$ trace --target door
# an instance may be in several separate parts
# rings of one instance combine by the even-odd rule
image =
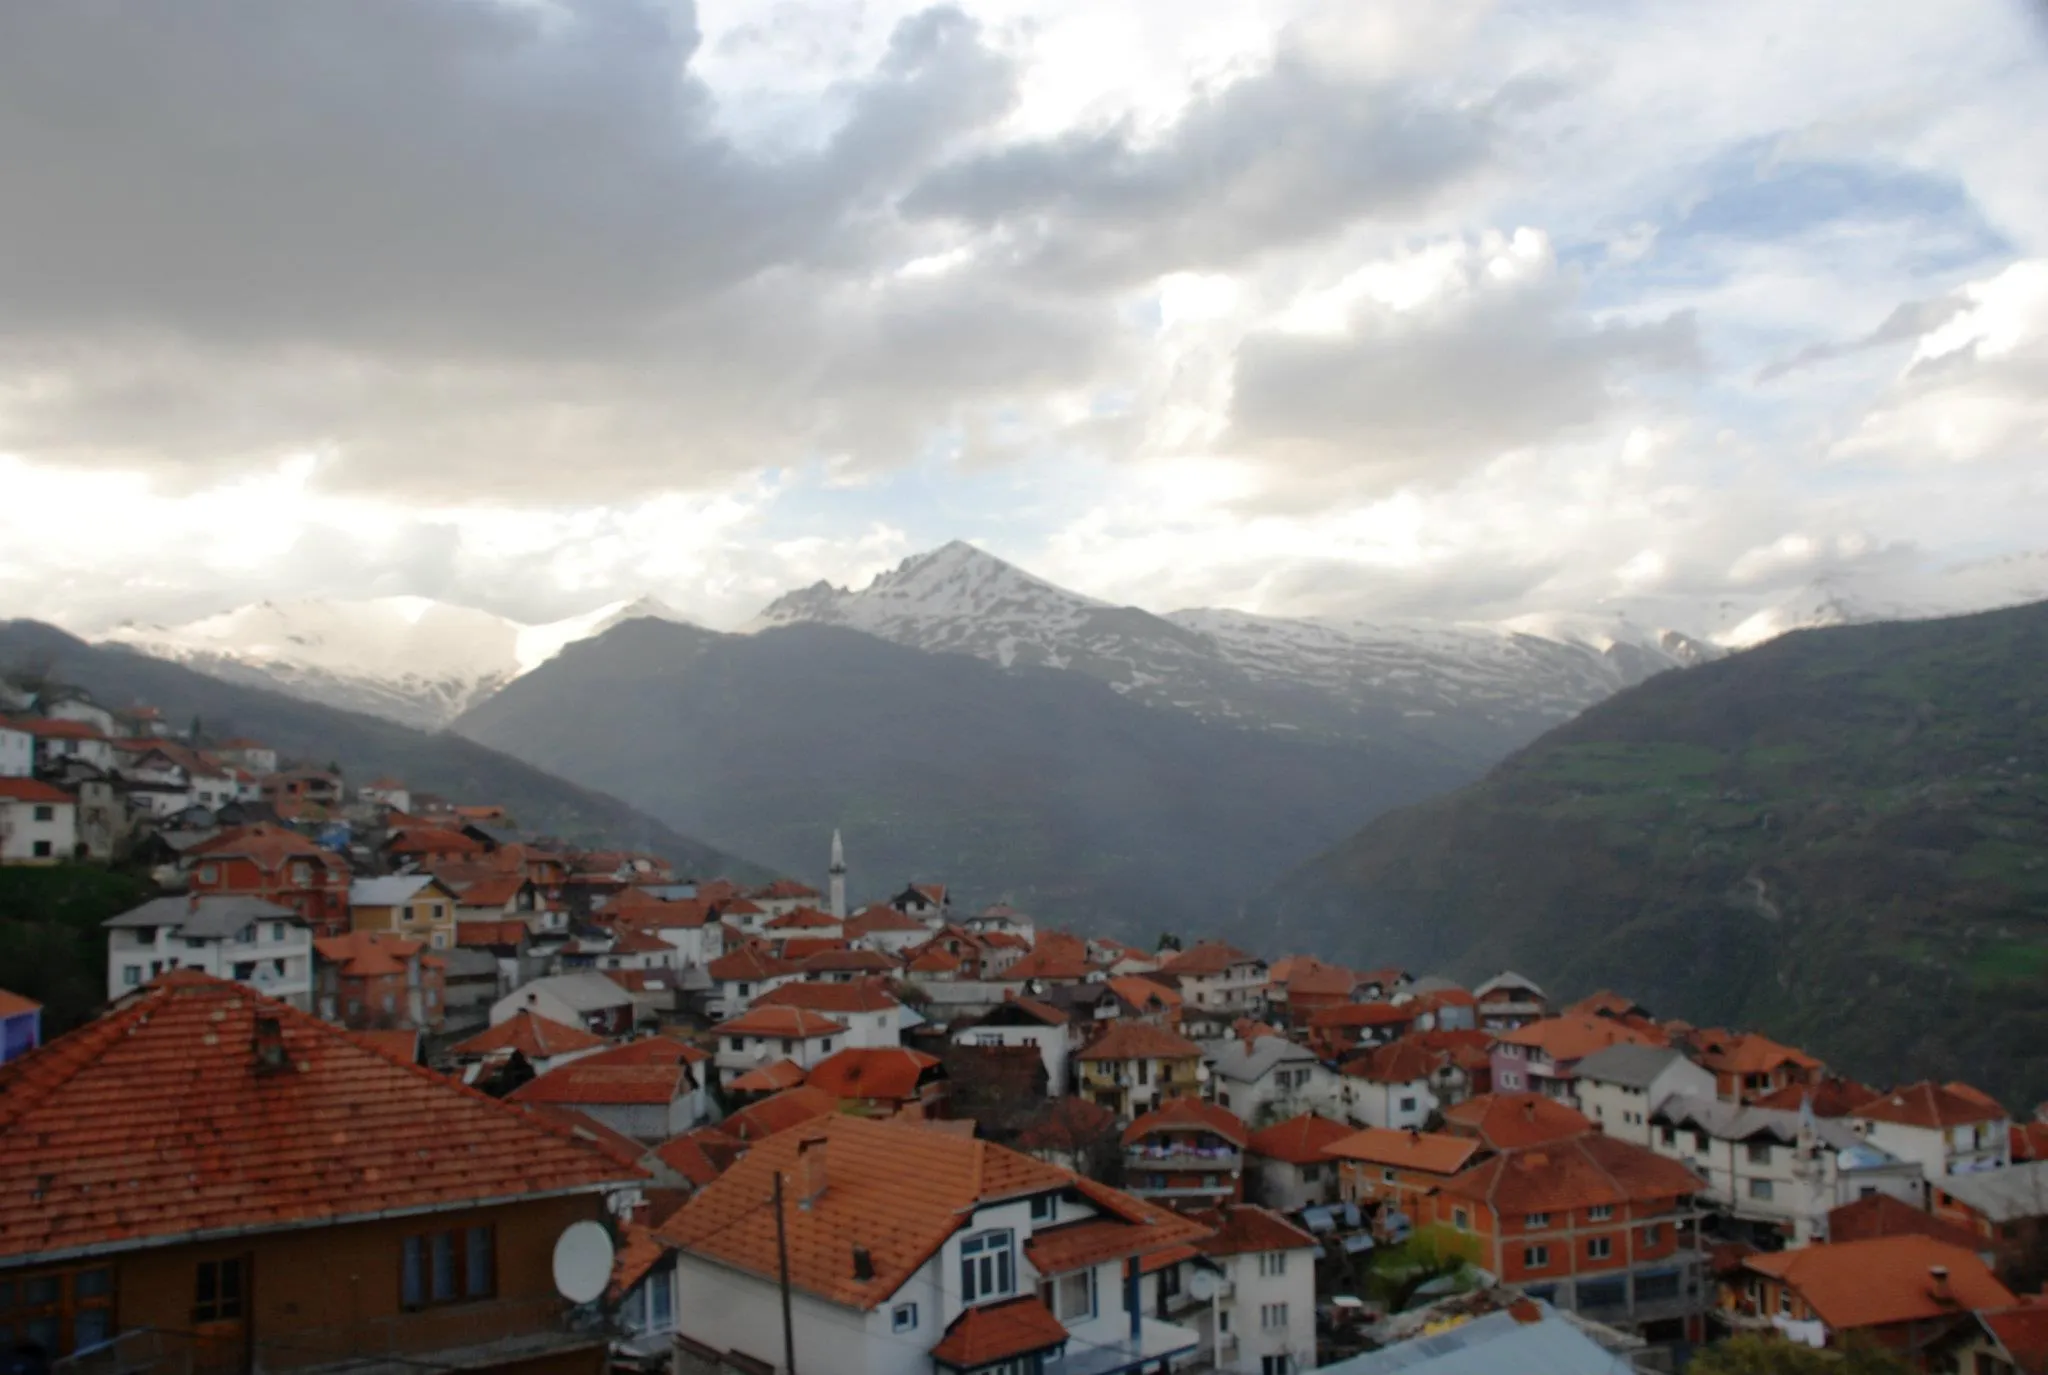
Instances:
[[[203,1261],[196,1266],[192,1323],[195,1369],[210,1372],[246,1371],[249,1367],[250,1257],[243,1255]]]

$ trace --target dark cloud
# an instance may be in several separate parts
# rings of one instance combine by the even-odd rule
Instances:
[[[1318,501],[1334,488],[1383,488],[1415,480],[1450,481],[1501,452],[1549,439],[1604,417],[1615,403],[1617,378],[1628,371],[1686,369],[1700,363],[1693,318],[1684,313],[1649,323],[1590,323],[1577,311],[1573,284],[1564,277],[1505,283],[1482,271],[1444,299],[1401,312],[1368,301],[1357,308],[1342,334],[1268,332],[1247,338],[1237,355],[1232,418],[1233,438],[1248,449],[1286,458],[1286,482]]]
[[[1203,94],[1163,136],[1143,137],[1128,124],[1005,148],[951,163],[930,175],[904,198],[904,211],[997,232],[1021,271],[1083,290],[1112,286],[1174,270],[1228,268],[1270,249],[1320,238],[1369,212],[1388,215],[1412,209],[1482,166],[1490,154],[1494,132],[1488,107],[1446,105],[1395,83],[1362,83],[1330,73],[1302,53],[1283,50],[1270,69]]]

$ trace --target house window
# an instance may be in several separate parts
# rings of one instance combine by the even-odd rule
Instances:
[[[131,965],[124,967],[122,973],[124,986],[133,988],[140,986],[142,970],[140,966]]]
[[[238,1257],[214,1261],[203,1262],[197,1265],[192,1319],[195,1324],[212,1322],[238,1320],[243,1316],[243,1260]]]
[[[45,840],[37,840],[32,843],[32,857],[39,858],[48,858],[53,857],[53,847],[52,842]]]
[[[235,938],[236,942],[240,944],[248,944],[256,942],[256,927],[252,923],[239,929]]]
[[[1396,1177],[1394,1169],[1390,1168],[1383,1168],[1382,1173],[1382,1181],[1390,1184],[1394,1182]]]
[[[1283,1252],[1261,1253],[1258,1258],[1258,1273],[1263,1277],[1275,1277],[1284,1276],[1286,1272],[1287,1253]]]
[[[51,822],[55,820],[55,810],[53,805],[36,805],[33,810],[33,819],[37,822]]]
[[[794,1053],[795,1048],[795,1044],[793,1040],[785,1037],[780,1044],[785,1055]]]
[[[892,1310],[891,1319],[893,1332],[900,1333],[912,1331],[918,1327],[918,1305],[914,1302],[896,1305]]]
[[[736,996],[743,998],[749,996],[750,990],[750,984],[745,982],[741,982],[736,985]]]
[[[1643,1228],[1643,1240],[1646,1247],[1653,1247],[1659,1244],[1661,1240],[1661,1225],[1652,1223]]]
[[[823,1039],[822,1049],[825,1054],[830,1054],[833,1049],[833,1039],[828,1037]]]
[[[305,862],[295,862],[291,867],[291,880],[294,884],[303,886],[308,883],[310,876],[310,868]]]
[[[1260,1375],[1293,1375],[1294,1365],[1292,1356],[1284,1354],[1261,1356]]]
[[[1771,1145],[1767,1142],[1752,1142],[1747,1144],[1746,1151],[1747,1161],[1752,1164],[1766,1165],[1770,1163],[1772,1154]]]
[[[1610,1258],[1612,1252],[1611,1239],[1607,1237],[1595,1237],[1589,1239],[1587,1245],[1587,1254],[1589,1259],[1598,1260]]]
[[[1660,1128],[1660,1143],[1667,1147],[1674,1147],[1676,1140],[1676,1129],[1668,1125]]]
[[[409,923],[415,921],[415,910],[413,906],[408,904],[403,907],[402,912],[402,921]]]
[[[52,1359],[100,1344],[112,1337],[113,1271],[103,1266],[84,1270],[32,1275],[0,1281],[0,1343],[12,1332],[17,1341],[41,1347]]]
[[[728,1038],[728,1047],[731,1052],[740,1052],[744,1050],[745,1046],[745,1041],[743,1037],[736,1036]]]
[[[1549,1261],[1547,1246],[1541,1245],[1524,1247],[1524,1264],[1527,1269],[1540,1269],[1546,1267]]]
[[[401,1302],[408,1309],[487,1298],[495,1293],[495,1228],[487,1226],[449,1229],[404,1237],[401,1248]]]
[[[979,1233],[965,1239],[961,1245],[961,1294],[964,1302],[973,1303],[993,1297],[1006,1296],[1013,1292],[1015,1283],[1013,1245],[1013,1234],[1008,1228]]]
[[[1261,1325],[1262,1329],[1269,1330],[1284,1328],[1288,1323],[1288,1304],[1284,1302],[1262,1304],[1260,1309]]]
[[[1469,1228],[1469,1215],[1466,1209],[1458,1208],[1453,1211],[1453,1225],[1459,1230],[1465,1230]]]
[[[1030,1203],[1030,1216],[1033,1222],[1050,1222],[1056,1219],[1058,1198],[1056,1194],[1045,1194],[1032,1197]]]
[[[270,929],[271,939],[275,942],[281,942],[287,940],[287,928],[283,922],[273,922]]]
[[[1546,1213],[1532,1213],[1525,1216],[1525,1229],[1530,1230],[1540,1230],[1549,1226],[1550,1222],[1550,1215]]]
[[[1096,1316],[1096,1273],[1093,1266],[1085,1269],[1057,1277],[1054,1281],[1041,1286],[1041,1299],[1060,1321],[1067,1323],[1089,1320]]]
[[[1414,1111],[1416,1107],[1416,1098],[1412,1096],[1404,1096],[1399,1101],[1400,1110],[1405,1113]]]
[[[1613,1215],[1613,1205],[1594,1205],[1588,1208],[1588,1220],[1599,1221],[1610,1219]]]
[[[1762,1179],[1751,1179],[1748,1183],[1747,1189],[1748,1195],[1752,1200],[1769,1201],[1774,1197],[1773,1181]]]

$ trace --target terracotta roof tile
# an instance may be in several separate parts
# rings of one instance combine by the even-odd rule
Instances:
[[[1157,1131],[1181,1129],[1200,1129],[1213,1133],[1241,1149],[1247,1144],[1250,1132],[1244,1121],[1222,1106],[1197,1098],[1185,1096],[1171,1099],[1156,1108],[1137,1117],[1123,1132],[1122,1138],[1126,1146]]]
[[[902,1047],[848,1048],[832,1053],[809,1070],[805,1086],[845,1100],[865,1099],[906,1101],[917,1097],[919,1082],[927,1072],[941,1064],[937,1057]]]
[[[846,1031],[845,1025],[820,1014],[797,1007],[756,1005],[739,1016],[714,1026],[713,1030],[718,1036],[748,1035],[774,1038],[801,1039],[840,1035]]]
[[[672,1037],[657,1035],[649,1035],[616,1044],[584,1058],[578,1062],[589,1065],[694,1065],[709,1061],[713,1057],[708,1051]]]
[[[73,805],[77,801],[71,794],[48,783],[29,778],[0,777],[0,799],[24,803]]]
[[[689,1094],[694,1084],[686,1068],[676,1065],[653,1064],[599,1065],[579,1059],[554,1068],[518,1088],[509,1097],[515,1102],[571,1106],[584,1105],[657,1105],[670,1103]]]
[[[1254,1132],[1246,1144],[1250,1153],[1296,1165],[1316,1164],[1331,1158],[1326,1148],[1335,1142],[1353,1134],[1354,1127],[1311,1113],[1306,1113]]]
[[[820,896],[817,890],[796,880],[781,877],[762,888],[752,890],[748,896],[766,900],[814,899]]]
[[[1753,1106],[1797,1111],[1806,1103],[1817,1117],[1836,1118],[1850,1115],[1854,1109],[1879,1096],[1878,1091],[1855,1081],[1835,1076],[1826,1076],[1814,1085],[1794,1083],[1754,1100]]]
[[[494,920],[459,920],[456,929],[456,942],[458,946],[473,947],[517,946],[532,933],[524,921],[511,918]]]
[[[722,982],[757,982],[800,973],[800,968],[758,945],[749,944],[728,952],[708,964],[707,971],[712,980]]]
[[[931,1351],[932,1359],[962,1370],[972,1369],[1055,1348],[1067,1341],[1069,1332],[1035,1295],[968,1309],[962,1312]]]
[[[1407,1084],[1427,1080],[1437,1068],[1438,1057],[1416,1042],[1404,1038],[1376,1048],[1345,1067],[1345,1072],[1355,1074],[1371,1082],[1387,1084]]]
[[[1978,1314],[1983,1326],[1996,1338],[2024,1375],[2037,1375],[2048,1368],[2048,1304],[2037,1299],[2011,1308],[1986,1311]]]
[[[731,1113],[718,1125],[721,1131],[744,1143],[756,1142],[809,1121],[838,1113],[840,1101],[835,1095],[807,1086],[797,1086],[775,1094]]]
[[[420,1037],[417,1030],[358,1030],[353,1033],[360,1041],[401,1064],[414,1064],[418,1062]]]
[[[807,1072],[792,1059],[785,1058],[741,1074],[727,1084],[726,1088],[733,1092],[748,1094],[761,1093],[777,1093],[804,1083]]]
[[[1580,1014],[1569,1014],[1540,1020],[1501,1035],[1498,1039],[1503,1043],[1541,1049],[1555,1061],[1574,1062],[1599,1049],[1622,1043],[1661,1045],[1668,1040],[1662,1033],[1640,1030],[1610,1018]]]
[[[1699,1064],[1712,1071],[1736,1074],[1767,1073],[1786,1065],[1805,1070],[1821,1069],[1821,1062],[1803,1052],[1756,1033],[1721,1033],[1709,1031],[1690,1037]]]
[[[1329,1156],[1372,1164],[1414,1170],[1425,1173],[1449,1176],[1465,1166],[1482,1149],[1477,1141],[1438,1134],[1366,1127],[1326,1146]]]
[[[1744,1269],[1780,1280],[1795,1290],[1829,1328],[1839,1331],[1932,1319],[1977,1309],[2005,1309],[2017,1302],[1972,1250],[1945,1244],[1923,1235],[1899,1235],[1854,1242],[1816,1245],[1775,1253],[1761,1253],[1744,1258]],[[1950,1293],[1946,1298],[1936,1295],[1929,1271],[1936,1266],[1947,1267]]]
[[[804,962],[818,954],[849,949],[849,944],[843,938],[795,936],[782,938],[777,942],[778,952],[782,958],[795,964],[800,968]]]
[[[841,920],[813,907],[799,906],[769,921],[766,925],[766,929],[785,932],[804,931],[814,931],[842,927]]]
[[[608,1296],[615,1302],[629,1292],[657,1265],[667,1249],[650,1227],[629,1220],[619,1224],[620,1242],[615,1256]]]
[[[40,1010],[43,1004],[0,987],[0,1017],[9,1017]]]
[[[697,1189],[707,1186],[744,1153],[744,1147],[737,1140],[714,1128],[700,1128],[689,1133],[676,1137],[656,1148],[652,1154]]]
[[[581,1028],[554,1021],[526,1011],[520,1011],[504,1021],[452,1046],[450,1053],[459,1056],[483,1056],[516,1050],[529,1061],[600,1048],[606,1044],[605,1040]]]
[[[1181,976],[1199,977],[1220,974],[1235,965],[1256,962],[1254,957],[1226,943],[1217,941],[1204,941],[1165,960],[1161,968],[1163,972]]]
[[[407,961],[425,949],[425,942],[385,932],[352,931],[342,935],[316,938],[313,943],[317,954],[322,960],[341,966],[341,973],[347,977],[378,977],[405,973]]]
[[[844,929],[846,935],[857,938],[875,934],[923,932],[927,929],[923,923],[883,904],[873,904],[847,920]]]
[[[1218,1257],[1248,1253],[1308,1249],[1317,1246],[1315,1238],[1270,1209],[1248,1204],[1232,1204],[1219,1209],[1194,1212],[1192,1218],[1214,1228],[1212,1235],[1196,1243],[1203,1254]]]
[[[1115,1258],[1146,1254],[1199,1242],[1211,1229],[1159,1205],[1140,1200],[1083,1177],[1075,1177],[1072,1185],[1104,1214],[1095,1218],[1037,1231],[1026,1241],[1025,1252],[1035,1268],[1047,1276],[1067,1273]]]
[[[1855,1108],[1851,1114],[1859,1119],[1926,1128],[1945,1128],[1997,1120],[2008,1116],[2005,1109],[1980,1094],[1965,1097],[1950,1088],[1928,1082],[1922,1082],[1882,1094]]]
[[[561,1105],[528,1102],[522,1105],[528,1114],[552,1124],[596,1148],[604,1151],[623,1164],[635,1167],[647,1152],[644,1145],[579,1110]]]
[[[1537,1212],[1561,1212],[1595,1205],[1676,1199],[1704,1191],[1706,1184],[1684,1166],[1646,1148],[1595,1133],[1495,1155],[1440,1186],[1444,1193],[1486,1203],[1500,1215],[1519,1216]]]
[[[1312,956],[1302,956],[1289,961],[1284,977],[1276,966],[1269,972],[1273,982],[1283,984],[1290,998],[1302,996],[1348,998],[1358,983],[1357,975],[1350,969],[1324,962]]]
[[[902,1005],[878,980],[859,980],[851,982],[798,982],[780,985],[755,999],[751,1006],[756,1008],[778,1006],[798,1007],[829,1014],[879,1012]]]
[[[1166,1009],[1180,1008],[1185,1001],[1178,990],[1141,975],[1129,975],[1108,979],[1108,986],[1126,1003],[1143,1011],[1155,1007]]]
[[[1408,1024],[1420,1016],[1421,1009],[1413,1003],[1399,1004],[1377,1001],[1342,1004],[1316,1009],[1309,1014],[1308,1025],[1312,1028],[1355,1027]]]
[[[1569,1139],[1595,1130],[1593,1121],[1566,1103],[1535,1093],[1499,1093],[1478,1095],[1443,1110],[1447,1130],[1454,1134],[1474,1136],[1492,1150],[1509,1150]]]
[[[1825,1237],[1829,1242],[1839,1243],[1910,1234],[1917,1234],[1974,1251],[1984,1244],[1969,1228],[1935,1216],[1917,1207],[1884,1193],[1872,1193],[1830,1211],[1827,1216]]]
[[[1176,1033],[1142,1022],[1119,1020],[1112,1023],[1108,1030],[1078,1053],[1081,1060],[1166,1059],[1200,1058],[1201,1047]]]
[[[850,948],[842,945],[816,952],[804,957],[801,967],[804,973],[812,975],[828,973],[847,973],[881,975],[894,975],[899,967],[896,961],[880,951]]]
[[[330,1024],[228,982],[181,970],[162,977],[98,1020],[0,1069],[0,1249],[12,1259],[373,1216],[404,1209],[438,1210],[527,1195],[601,1190],[634,1181],[639,1174],[559,1130],[422,1068],[397,1064]],[[258,1061],[257,1042],[274,1032],[283,1054],[276,1070]]]
[[[836,1115],[765,1138],[661,1227],[664,1241],[770,1281],[777,1273],[776,1218],[770,1202],[776,1175],[801,1182],[807,1167],[798,1154],[822,1149],[822,1189],[804,1205],[783,1208],[791,1287],[863,1311],[885,1301],[962,1225],[975,1205],[1071,1186],[1070,1173],[980,1141],[909,1126]],[[855,1279],[851,1251],[858,1244],[872,1259],[872,1279]]]

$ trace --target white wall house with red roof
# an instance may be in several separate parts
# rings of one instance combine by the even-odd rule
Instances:
[[[77,844],[77,807],[74,797],[60,789],[32,778],[12,777],[0,778],[0,865],[49,865],[72,857]]]
[[[1854,1109],[1849,1116],[1857,1131],[1869,1142],[1900,1158],[1917,1162],[1930,1182],[1946,1176],[2005,1167],[2011,1163],[2009,1113],[1977,1091],[1958,1092],[1958,1087],[1927,1082],[1898,1088]]]

